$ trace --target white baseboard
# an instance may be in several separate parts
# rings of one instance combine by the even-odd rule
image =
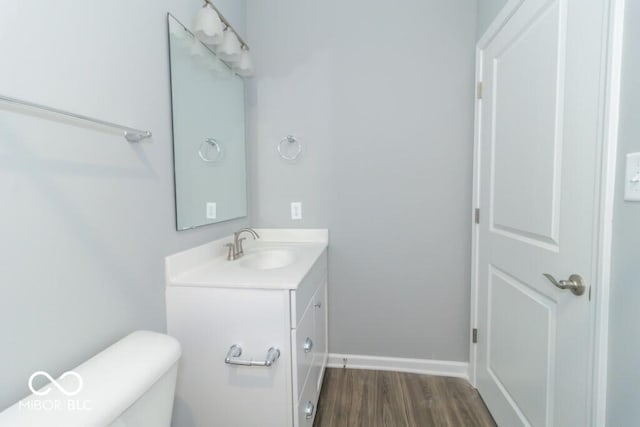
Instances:
[[[419,359],[396,358],[372,356],[335,354],[329,354],[328,367],[335,368],[341,368],[373,370],[392,371],[424,374],[440,376],[457,377],[469,380],[469,363],[465,362],[461,362]]]

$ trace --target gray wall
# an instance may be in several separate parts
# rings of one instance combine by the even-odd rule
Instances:
[[[44,370],[58,376],[135,329],[165,330],[163,256],[214,239],[248,223],[247,219],[177,234],[175,230],[166,16],[168,10],[190,26],[201,0],[126,1],[81,2],[73,0],[19,2],[0,0],[0,53],[0,93],[154,131],[153,141],[132,145],[119,135],[94,129],[69,120],[17,113],[13,108],[0,106],[0,276],[2,292],[0,299],[0,410],[28,394],[27,381],[33,371]],[[219,0],[222,10],[244,31],[244,1]]]
[[[381,0],[302,2],[295,0],[248,1],[247,22],[258,73],[252,82],[250,138],[254,154],[254,191],[252,219],[260,227],[329,227],[330,233],[330,351],[340,353],[468,361],[471,191],[475,21],[475,4],[466,0],[443,1],[406,0],[399,8]],[[299,136],[305,146],[299,163],[290,165],[277,158],[276,143],[288,134]],[[291,221],[289,204],[293,201],[303,202],[303,221]]]
[[[500,11],[506,4],[508,0],[477,0],[477,35],[478,39],[482,36],[492,22]]]
[[[640,426],[640,364],[640,322],[637,317],[640,304],[640,209],[640,202],[624,202],[624,179],[625,157],[628,152],[640,152],[640,3],[633,1],[626,1],[626,11],[623,56],[621,111],[619,133],[617,185],[614,218],[612,282],[610,314],[607,426]]]

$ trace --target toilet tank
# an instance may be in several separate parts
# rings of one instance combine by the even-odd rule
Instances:
[[[60,375],[57,379],[37,388],[32,388],[33,394],[0,413],[0,427],[149,427],[169,427],[171,420],[178,363],[181,353],[181,347],[177,340],[164,334],[146,331],[137,331],[127,336],[79,366]],[[29,379],[30,388],[39,379],[46,379],[48,374],[44,372],[35,372]]]

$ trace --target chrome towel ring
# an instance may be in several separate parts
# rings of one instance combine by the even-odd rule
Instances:
[[[299,139],[292,135],[288,135],[278,143],[277,149],[279,154],[282,159],[289,161],[293,161],[297,160],[300,155],[302,151],[302,145]]]
[[[213,138],[208,138],[202,142],[199,148],[198,153],[199,157],[205,162],[211,163],[219,161],[222,157],[222,146],[218,141]]]

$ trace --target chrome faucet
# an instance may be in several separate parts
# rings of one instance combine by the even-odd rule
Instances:
[[[243,256],[244,253],[243,248],[243,242],[247,238],[241,238],[240,235],[245,232],[251,234],[254,240],[260,238],[257,232],[251,228],[244,228],[239,230],[234,233],[234,242],[226,244],[225,246],[228,247],[228,253],[227,260],[235,260]]]

